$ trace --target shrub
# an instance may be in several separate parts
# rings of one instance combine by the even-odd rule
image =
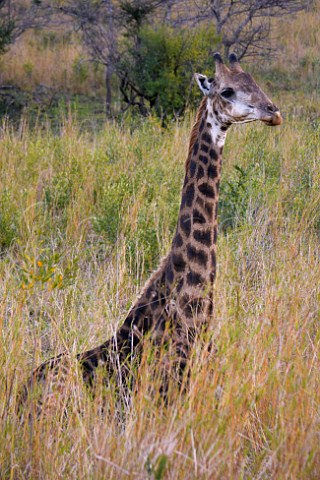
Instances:
[[[12,201],[11,196],[8,190],[3,190],[0,194],[0,253],[3,253],[12,243],[18,235],[18,224],[17,211]]]
[[[140,98],[149,105],[149,109],[154,111],[158,115],[162,117],[182,116],[188,104],[194,106],[194,94],[191,88],[192,74],[199,69],[203,72],[212,71],[212,62],[208,51],[212,51],[218,43],[219,39],[213,27],[204,27],[191,30],[184,29],[177,31],[167,27],[152,28],[148,26],[141,28],[138,34],[138,41],[131,44],[126,43],[121,67],[128,81],[122,87],[127,90],[128,96],[132,85],[140,94]]]

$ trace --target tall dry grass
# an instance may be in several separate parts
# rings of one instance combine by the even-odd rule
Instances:
[[[215,287],[215,316],[206,338],[194,347],[189,385],[182,395],[172,381],[168,405],[159,398],[159,380],[150,351],[145,354],[139,374],[139,388],[128,403],[119,403],[114,391],[103,387],[99,380],[95,399],[84,389],[74,358],[75,354],[100,343],[112,334],[160,257],[169,250],[177,214],[191,119],[164,132],[156,119],[118,126],[109,122],[102,131],[87,132],[71,118],[65,119],[58,135],[42,125],[32,131],[24,121],[17,130],[3,123],[0,140],[0,322],[0,477],[6,479],[106,478],[203,479],[318,479],[320,475],[319,431],[319,327],[320,275],[319,144],[320,136],[317,64],[319,9],[279,24],[284,31],[282,57],[262,72],[266,91],[280,90],[275,100],[287,118],[279,130],[256,124],[231,130],[227,140],[221,187],[218,275]],[[35,366],[61,351],[69,351],[72,366],[60,407],[35,420],[21,423],[15,414],[18,391]],[[13,76],[22,85],[49,83],[54,64],[53,85],[66,86],[62,70],[80,53],[75,46],[55,49],[48,61],[37,47],[29,48],[25,42],[18,53],[9,52],[2,62],[2,79],[8,83]],[[92,86],[91,80],[83,81],[83,94]],[[205,346],[211,341],[215,348],[209,355]],[[32,72],[22,65],[32,63]],[[42,65],[36,77],[35,65]],[[70,74],[70,89],[75,88]]]
[[[320,470],[319,441],[319,310],[320,288],[319,235],[320,230],[319,197],[319,123],[290,114],[284,126],[277,130],[257,125],[233,129],[227,140],[221,196],[218,278],[215,287],[215,316],[204,343],[195,344],[189,387],[181,395],[172,381],[168,405],[159,399],[157,370],[146,354],[139,375],[139,388],[129,403],[120,404],[113,390],[98,387],[94,400],[84,388],[75,364],[70,372],[61,406],[30,422],[20,423],[15,413],[18,391],[34,367],[54,354],[67,350],[71,356],[106,339],[118,325],[157,260],[169,247],[177,212],[190,127],[189,120],[164,132],[156,120],[150,119],[136,128],[107,124],[103,131],[92,134],[83,133],[71,119],[66,120],[59,135],[53,135],[49,129],[30,131],[24,123],[18,132],[5,125],[1,131],[0,153],[1,185],[1,292],[0,391],[1,419],[0,452],[1,478],[55,478],[281,479],[318,479]],[[208,354],[204,344],[213,341],[215,353]]]
[[[12,45],[7,53],[0,58],[0,83],[13,85],[28,91],[35,90],[39,85],[51,88],[55,92],[60,92],[93,96],[95,95],[102,96],[104,87],[103,72],[99,65],[88,62],[88,54],[81,45],[77,35],[59,28],[55,31],[39,30],[27,32]]]

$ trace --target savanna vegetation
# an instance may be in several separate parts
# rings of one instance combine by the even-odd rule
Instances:
[[[121,411],[114,392],[98,382],[95,398],[84,388],[75,360],[66,385],[65,408],[56,409],[22,424],[16,415],[17,393],[34,368],[46,359],[67,349],[73,359],[76,353],[101,343],[116,329],[150,273],[170,247],[178,210],[190,129],[195,112],[187,109],[182,119],[164,124],[161,109],[144,118],[129,110],[105,123],[104,96],[104,71],[80,61],[85,54],[75,34],[39,31],[23,35],[0,60],[2,82],[18,86],[21,105],[12,117],[3,116],[0,133],[0,324],[0,477],[4,479],[220,479],[318,479],[320,475],[319,419],[320,397],[319,375],[320,265],[320,157],[319,36],[320,7],[317,3],[312,11],[300,13],[296,18],[275,20],[277,32],[285,32],[277,56],[266,61],[246,64],[282,111],[286,122],[278,129],[256,124],[232,128],[226,142],[219,214],[218,274],[215,286],[215,316],[204,341],[194,346],[188,387],[182,394],[171,384],[166,405],[159,394],[159,383],[150,352],[143,357],[138,388],[128,403],[121,404]],[[145,29],[145,41],[157,43],[159,38]],[[203,343],[215,345],[209,354]],[[180,92],[174,89],[171,97],[178,100]],[[164,76],[158,86],[171,82]]]

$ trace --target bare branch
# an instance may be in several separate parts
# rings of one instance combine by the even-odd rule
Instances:
[[[214,21],[216,25],[217,31],[222,37],[222,44],[227,55],[231,48],[237,51],[240,58],[247,55],[260,54],[266,51],[270,52],[271,18],[280,17],[291,15],[308,8],[312,4],[312,0],[210,0],[206,0],[197,8],[202,21]]]

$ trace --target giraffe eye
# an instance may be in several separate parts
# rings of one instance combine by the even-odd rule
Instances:
[[[235,91],[231,88],[227,88],[225,89],[221,92],[221,96],[227,99],[229,99],[233,96],[235,95]]]

